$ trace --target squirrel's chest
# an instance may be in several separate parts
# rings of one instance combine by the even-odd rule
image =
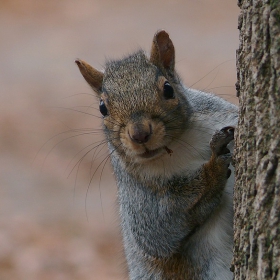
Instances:
[[[173,219],[180,219],[181,214],[176,217],[176,213],[184,207],[182,198],[182,202],[179,195],[175,198],[171,193],[167,192],[157,192],[152,190],[145,186],[145,187],[140,184],[135,184],[135,182],[131,182],[131,184],[127,184],[123,185],[121,182],[119,185],[119,200],[121,207],[121,214],[129,221],[130,225],[137,224],[137,226],[141,226],[145,227],[147,224],[150,227],[156,226],[162,222],[166,222],[166,221],[171,215]]]
[[[129,185],[127,181],[123,185],[122,181],[118,186],[119,190],[119,194],[120,213],[122,221],[122,225],[123,233],[130,242],[135,242],[136,245],[146,252],[154,256],[158,256],[163,257],[169,255],[171,246],[177,247],[185,236],[185,230],[187,223],[187,212],[185,216],[184,214],[186,207],[184,203],[184,199],[179,196],[173,197],[172,193],[156,193],[140,185]]]

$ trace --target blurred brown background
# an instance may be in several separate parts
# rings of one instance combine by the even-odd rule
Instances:
[[[186,85],[213,92],[236,103],[235,92],[235,51],[238,45],[237,19],[239,11],[235,0],[175,0],[171,1],[149,0],[136,1],[76,0],[0,0],[0,173],[0,280],[26,279],[30,280],[115,279],[126,279],[124,260],[122,254],[116,201],[116,189],[109,163],[99,165],[106,155],[106,148],[99,148],[95,155],[97,159],[92,163],[93,151],[82,158],[93,146],[88,145],[103,138],[99,133],[89,133],[89,129],[101,128],[99,119],[90,114],[99,115],[96,102],[74,63],[74,58],[81,58],[98,68],[102,68],[106,58],[119,58],[141,47],[149,51],[153,35],[159,29],[167,29],[175,45],[177,68]]]

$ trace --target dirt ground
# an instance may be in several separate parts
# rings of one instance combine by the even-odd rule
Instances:
[[[73,0],[1,0],[0,6],[0,197],[0,280],[64,280],[127,279],[122,249],[116,199],[116,188],[109,162],[105,160],[107,147],[101,145],[94,157],[91,144],[103,140],[99,132],[89,134],[89,129],[100,129],[100,121],[96,102],[74,63],[74,58],[81,58],[100,69],[107,58],[118,58],[140,48],[149,51],[153,35],[159,29],[167,29],[175,45],[177,69],[186,85],[213,92],[235,103],[235,52],[238,46],[237,20],[239,11],[235,0],[177,0],[171,1],[150,0],[121,1]]]

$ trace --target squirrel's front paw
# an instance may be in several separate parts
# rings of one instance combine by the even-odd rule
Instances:
[[[231,126],[227,126],[218,131],[216,131],[212,138],[210,142],[210,146],[212,151],[212,155],[218,162],[220,164],[224,165],[228,167],[232,159],[232,156],[229,149],[228,150],[227,146],[234,138],[234,130],[235,128]],[[231,171],[232,170],[228,169],[227,174],[227,178],[229,178]]]

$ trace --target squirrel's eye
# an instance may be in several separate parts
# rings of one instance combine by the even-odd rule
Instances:
[[[173,87],[172,87],[168,81],[167,80],[164,84],[164,95],[165,99],[173,99],[175,98],[174,91]]]
[[[99,108],[102,115],[105,116],[108,114],[108,111],[106,106],[103,100],[100,100]]]

